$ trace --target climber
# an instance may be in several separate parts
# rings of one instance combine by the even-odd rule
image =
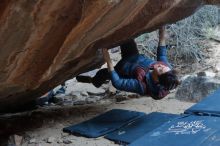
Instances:
[[[107,80],[111,80],[112,84],[116,89],[131,92],[137,93],[141,95],[145,95],[150,96],[154,99],[158,100],[163,98],[170,93],[170,90],[175,89],[180,83],[177,77],[176,72],[171,66],[168,61],[166,53],[167,53],[167,50],[165,42],[165,28],[164,26],[159,29],[159,45],[157,51],[157,61],[152,60],[145,56],[139,53],[135,42],[133,39],[126,42],[120,45],[121,51],[121,55],[122,59],[117,63],[114,68],[107,49],[103,49],[103,56],[107,64],[108,68],[105,68],[98,71],[94,77],[84,76],[80,75],[76,77],[77,81],[82,82],[92,83],[94,86],[99,87]]]

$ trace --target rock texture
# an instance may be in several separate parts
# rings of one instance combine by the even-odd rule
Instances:
[[[126,40],[134,37],[142,33],[151,31],[166,23],[171,23],[184,18],[192,14],[198,9],[205,4],[219,4],[219,0],[133,0],[40,0],[1,0],[0,3],[0,87],[0,112],[11,111],[34,99],[62,82],[75,76],[80,73],[99,67],[103,63],[99,48],[108,47],[113,47]]]
[[[195,75],[191,75],[184,77],[185,79],[183,80],[181,85],[179,86],[177,91],[175,95],[176,98],[183,101],[194,102],[198,102],[200,101],[216,90],[220,87],[220,81],[218,78],[201,74],[197,75],[193,74]]]

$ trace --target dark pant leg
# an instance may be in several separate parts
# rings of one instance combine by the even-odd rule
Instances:
[[[131,78],[129,73],[128,72],[128,71],[123,70],[127,67],[126,66],[128,67],[132,65],[132,63],[128,63],[127,59],[132,56],[137,55],[139,54],[136,43],[133,39],[132,39],[120,45],[121,51],[121,55],[122,59],[116,64],[115,69],[116,71],[119,75],[120,76],[124,78]],[[131,65],[128,65],[129,64]]]
[[[100,69],[92,79],[92,82],[95,87],[99,87],[108,80],[110,80],[110,76],[107,68],[102,68],[104,69]]]
[[[124,43],[120,45],[121,51],[121,55],[122,59],[135,55],[139,54],[136,43],[134,40],[135,39],[130,39],[132,40],[129,40]]]
[[[131,56],[139,54],[137,47],[137,46],[134,40],[132,39],[133,40],[128,40],[128,41],[120,45],[121,51],[121,55],[123,60],[126,58],[131,57]],[[110,80],[110,75],[107,68],[105,68],[100,70],[99,70],[94,77],[93,76],[92,82],[94,86],[99,87],[108,80]],[[125,77],[124,73],[123,75],[122,67],[125,61],[124,61],[121,60],[115,67],[115,71],[120,75],[118,76],[123,76]]]

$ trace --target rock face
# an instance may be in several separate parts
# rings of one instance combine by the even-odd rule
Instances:
[[[134,0],[42,0],[0,0],[0,54],[1,58],[0,63],[0,112],[11,111],[34,99],[62,82],[75,76],[80,73],[99,67],[103,63],[99,48],[116,46],[127,39],[132,38],[142,33],[151,31],[166,23],[171,23],[184,18],[192,14],[198,9],[205,4],[219,4],[219,0]]]

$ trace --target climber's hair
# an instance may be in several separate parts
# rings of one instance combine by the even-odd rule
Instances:
[[[174,89],[179,85],[180,85],[181,82],[178,80],[177,73],[178,73],[176,69],[175,71],[174,69],[172,70],[167,72],[159,76],[159,81],[161,85],[165,87],[166,90],[170,90]]]

